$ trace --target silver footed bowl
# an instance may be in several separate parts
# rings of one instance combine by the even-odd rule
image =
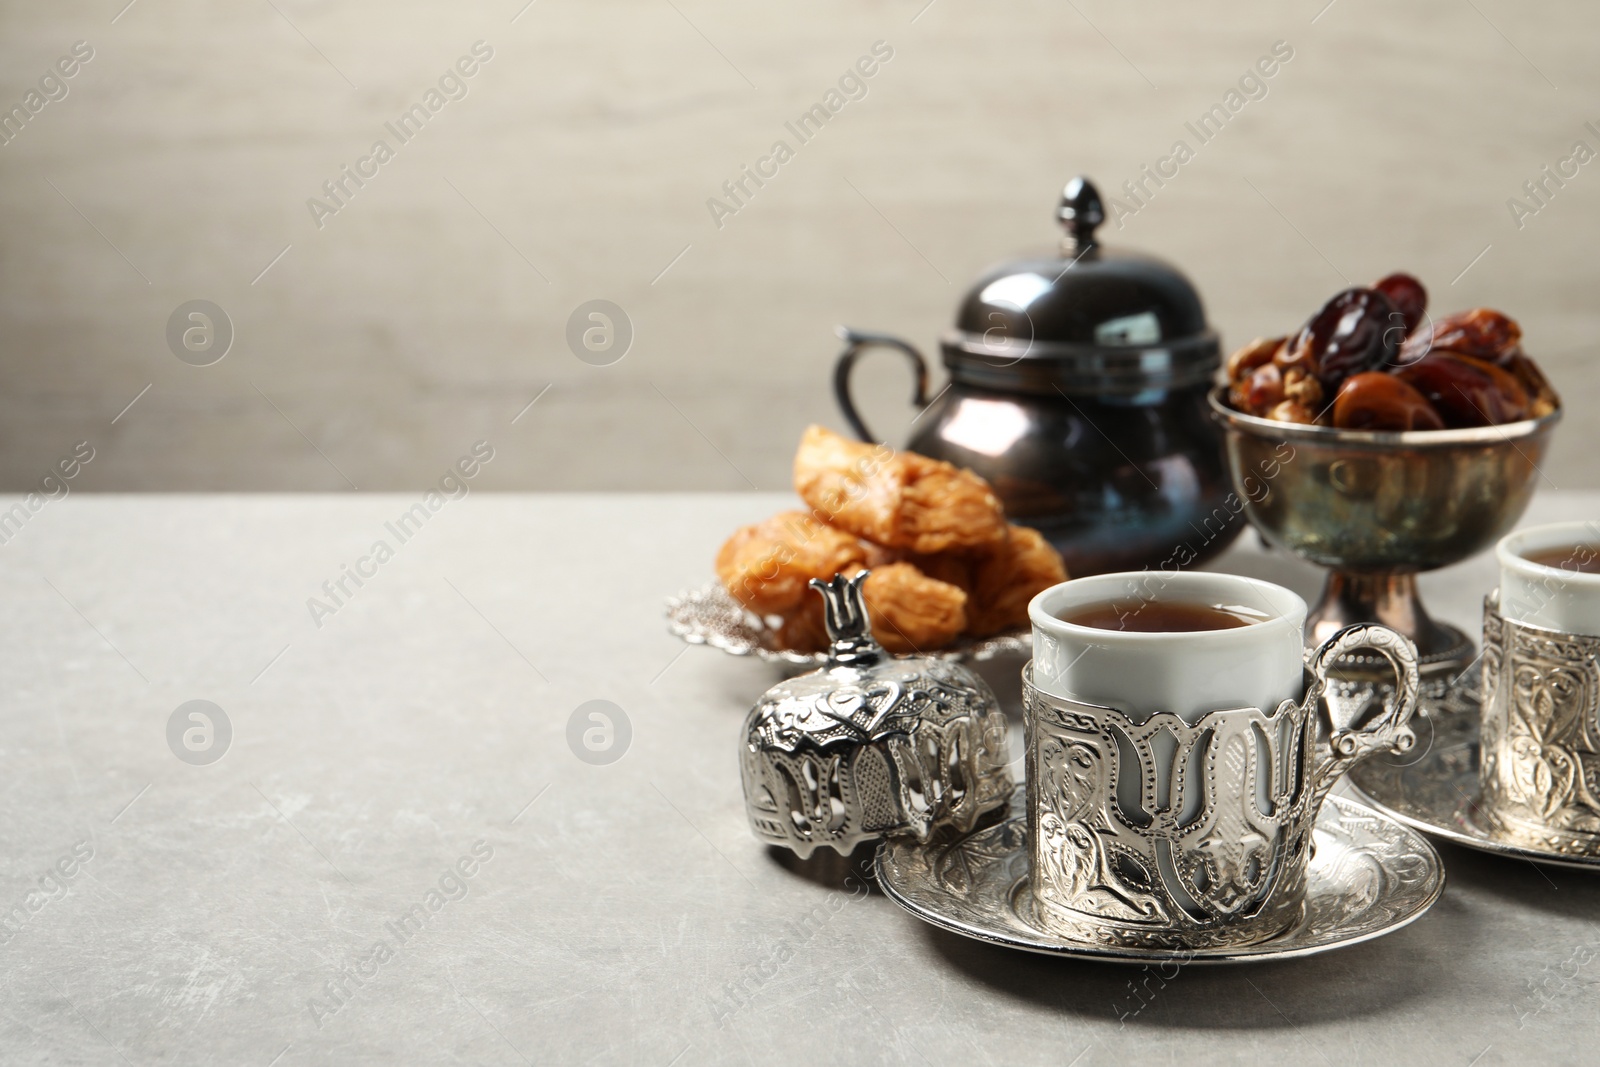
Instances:
[[[1321,599],[1308,616],[1306,638],[1315,646],[1351,623],[1378,622],[1407,635],[1418,645],[1425,676],[1455,675],[1473,659],[1473,643],[1462,631],[1432,621],[1417,595],[1416,574],[1459,562],[1488,548],[1513,528],[1531,499],[1560,409],[1538,419],[1481,428],[1402,432],[1355,431],[1280,422],[1243,414],[1226,404],[1226,386],[1217,386],[1209,396],[1214,415],[1224,427],[1226,456],[1240,507],[1265,541],[1330,570]]]

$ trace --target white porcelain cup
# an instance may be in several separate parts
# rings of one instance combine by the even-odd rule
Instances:
[[[1600,574],[1583,573],[1575,569],[1581,564],[1591,564],[1600,553],[1600,522],[1587,520],[1535,526],[1514,532],[1498,542],[1497,555],[1501,571],[1499,611],[1503,618],[1517,623],[1573,634],[1600,636]],[[1575,545],[1578,549],[1556,566],[1533,563],[1525,557]]]
[[[1085,703],[1108,706],[1140,719],[1162,712],[1172,712],[1191,724],[1208,711],[1253,707],[1270,711],[1286,700],[1301,700],[1303,688],[1305,601],[1288,589],[1257,579],[1218,573],[1146,571],[1108,574],[1071,580],[1043,591],[1030,602],[1029,612],[1033,630],[1033,685],[1049,694]],[[1058,615],[1108,601],[1149,603],[1182,602],[1237,608],[1261,619],[1244,626],[1207,631],[1149,632],[1104,629],[1065,622]]]

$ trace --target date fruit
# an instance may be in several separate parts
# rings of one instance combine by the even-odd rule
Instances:
[[[1448,427],[1477,427],[1515,422],[1528,417],[1530,409],[1528,392],[1514,374],[1488,361],[1457,353],[1435,350],[1417,363],[1401,368],[1394,376],[1412,386],[1426,398],[1444,418]]]
[[[1242,381],[1237,381],[1230,387],[1230,403],[1237,409],[1247,414],[1265,417],[1273,407],[1284,400],[1283,374],[1275,364],[1266,363],[1249,372]]]
[[[1271,361],[1278,350],[1288,338],[1282,337],[1268,339],[1259,338],[1237,350],[1228,357],[1226,371],[1228,381],[1237,382],[1260,366]]]
[[[1511,357],[1507,369],[1514,374],[1527,391],[1530,398],[1529,418],[1542,418],[1561,407],[1560,398],[1535,362],[1519,351]]]
[[[1227,399],[1234,409],[1255,417],[1341,429],[1401,432],[1489,426],[1549,416],[1561,409],[1561,400],[1536,364],[1522,352],[1520,325],[1501,312],[1481,307],[1431,320],[1427,312],[1429,295],[1417,277],[1396,271],[1365,288],[1349,288],[1335,295],[1295,333],[1286,338],[1258,338],[1232,353],[1226,361]]]
[[[1392,361],[1400,349],[1400,336],[1390,328],[1399,320],[1400,313],[1388,296],[1374,289],[1352,288],[1335,295],[1305,325],[1278,359],[1285,369],[1297,367],[1315,376],[1327,394],[1334,394],[1348,376],[1379,368]]]
[[[1446,427],[1439,413],[1424,395],[1399,377],[1378,370],[1355,375],[1346,380],[1335,399],[1333,410],[1333,424],[1336,428],[1375,431],[1438,430]]]
[[[1516,321],[1497,311],[1485,308],[1478,308],[1444,317],[1434,322],[1430,329],[1420,330],[1408,337],[1401,353],[1401,363],[1414,363],[1432,351],[1446,351],[1493,362],[1505,366],[1520,349],[1520,328]]]
[[[1403,272],[1395,272],[1373,284],[1372,288],[1386,295],[1394,305],[1400,316],[1399,321],[1391,321],[1390,326],[1403,326],[1396,336],[1401,339],[1411,334],[1424,319],[1428,299],[1426,290],[1416,278]]]

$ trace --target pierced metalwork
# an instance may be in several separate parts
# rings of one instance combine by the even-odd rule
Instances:
[[[1543,852],[1567,855],[1600,856],[1600,638],[1559,632],[1521,624],[1500,616],[1495,595],[1485,600],[1478,820],[1494,837]]]
[[[1462,675],[1449,703],[1428,708],[1428,714],[1414,720],[1425,735],[1416,752],[1401,760],[1374,759],[1354,767],[1348,779],[1361,798],[1384,814],[1422,832],[1462,846],[1494,854],[1541,863],[1590,870],[1600,870],[1600,853],[1562,848],[1570,843],[1549,835],[1505,836],[1486,828],[1480,794],[1479,728],[1480,721],[1478,669]]]
[[[916,917],[944,929],[988,943],[1039,953],[1129,963],[1171,960],[1187,965],[1259,962],[1303,957],[1370,940],[1412,923],[1440,898],[1446,875],[1437,853],[1421,836],[1393,820],[1349,799],[1332,796],[1319,812],[1313,833],[1318,845],[1308,865],[1304,906],[1298,920],[1276,937],[1247,944],[1176,948],[1112,943],[1102,938],[1079,939],[1043,924],[1030,886],[1027,820],[1020,793],[1007,821],[965,834],[942,836],[926,846],[907,840],[887,841],[877,856],[877,880],[889,897]]]
[[[1383,626],[1357,626],[1344,631],[1311,657],[1302,701],[1285,701],[1272,711],[1248,708],[1207,712],[1192,723],[1170,712],[1137,719],[1119,710],[1065,699],[1041,691],[1023,675],[1032,892],[1040,925],[1077,940],[1118,945],[1197,948],[1245,944],[1277,935],[1300,917],[1313,824],[1329,788],[1353,763],[1375,752],[1405,752],[1416,740],[1409,723],[1416,705],[1419,669],[1411,642]],[[1400,686],[1370,715],[1371,694],[1345,694],[1328,688],[1328,668],[1335,659],[1362,651],[1376,652],[1391,661]]]
[[[1007,766],[1005,718],[993,693],[980,678],[953,662],[931,657],[889,657],[872,639],[860,587],[866,572],[851,580],[837,575],[830,583],[812,582],[827,598],[827,622],[832,643],[827,667],[783,682],[769,690],[746,719],[741,771],[748,816],[756,837],[808,857],[820,845],[848,854],[859,844],[891,834],[906,834],[923,841],[940,825],[969,831],[982,815],[1006,804],[1014,786]]]

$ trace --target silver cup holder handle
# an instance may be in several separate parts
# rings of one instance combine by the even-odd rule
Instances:
[[[1417,738],[1409,723],[1418,706],[1420,680],[1417,649],[1411,640],[1386,626],[1359,623],[1341,630],[1312,654],[1307,666],[1312,678],[1305,697],[1319,724],[1312,781],[1318,808],[1334,783],[1359,761],[1379,753],[1402,754],[1414,747]],[[1394,670],[1395,684],[1392,690],[1382,685],[1347,685],[1331,676],[1339,660],[1364,654],[1376,654],[1385,658]],[[1374,701],[1382,702],[1381,710],[1372,710]]]

